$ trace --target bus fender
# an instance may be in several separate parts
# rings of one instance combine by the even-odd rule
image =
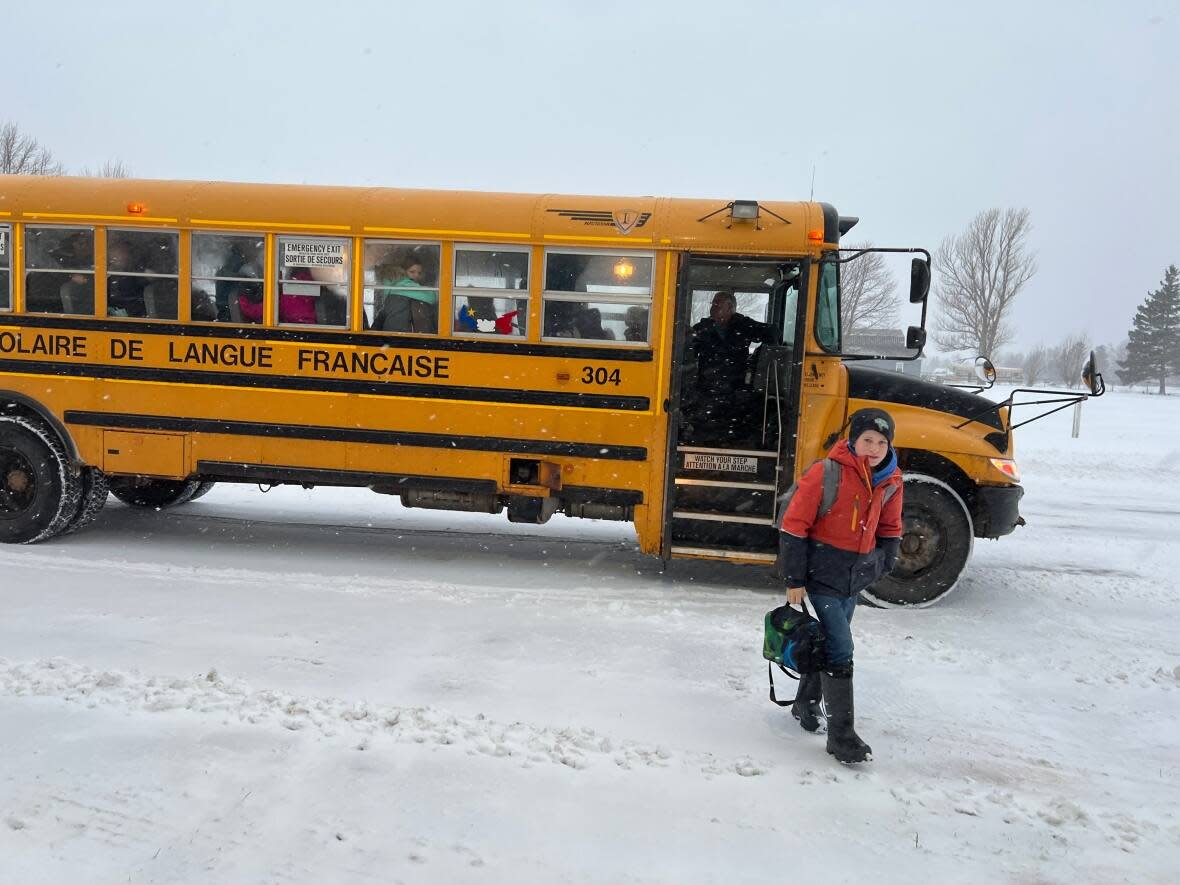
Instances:
[[[64,447],[70,460],[75,463],[79,463],[79,455],[73,439],[63,423],[51,412],[40,403],[24,394],[7,390],[0,390],[0,410],[12,412],[40,420],[56,434]]]

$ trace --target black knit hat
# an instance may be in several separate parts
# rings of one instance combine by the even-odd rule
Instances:
[[[878,432],[885,436],[888,442],[892,445],[895,431],[895,425],[891,416],[885,411],[879,408],[864,408],[854,412],[849,421],[849,439],[854,441],[864,432],[870,430]]]

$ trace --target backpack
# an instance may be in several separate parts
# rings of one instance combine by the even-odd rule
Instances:
[[[838,495],[841,476],[841,465],[832,459],[825,457],[819,460],[823,465],[822,493],[817,515],[817,519],[826,515],[831,509]],[[775,528],[779,533],[779,553],[776,559],[775,572],[777,577],[786,578],[783,567],[784,553],[781,533],[782,520],[791,501],[798,490],[799,483],[797,479],[779,499],[779,507],[776,512]]]
[[[800,675],[820,672],[827,664],[826,637],[820,623],[807,612],[805,605],[798,610],[787,604],[767,613],[764,618],[764,635],[763,656],[768,662],[768,675],[770,686],[770,700],[780,706],[787,706],[791,701],[780,701],[776,698],[773,677],[773,665],[778,665],[781,670],[795,680]]]
[[[838,495],[841,473],[841,465],[828,456],[818,460],[823,464],[822,492],[819,508],[817,512],[817,519],[826,515],[831,509]],[[782,519],[790,503],[798,489],[799,483],[797,479],[784,493],[779,499],[779,506],[776,517],[776,528],[781,528]]]

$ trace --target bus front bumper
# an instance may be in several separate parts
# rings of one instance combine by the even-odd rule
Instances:
[[[995,539],[1013,532],[1017,526],[1024,525],[1026,521],[1019,515],[1019,502],[1024,492],[1023,486],[1015,485],[1008,486],[982,486],[977,489],[973,510],[974,532],[976,537]]]

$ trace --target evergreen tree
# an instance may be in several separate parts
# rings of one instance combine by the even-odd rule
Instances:
[[[1159,379],[1159,394],[1166,394],[1166,376],[1180,371],[1180,271],[1174,264],[1167,268],[1160,288],[1148,296],[1138,309],[1130,332],[1125,360],[1120,361],[1120,376],[1124,383],[1133,384],[1143,381]]]

